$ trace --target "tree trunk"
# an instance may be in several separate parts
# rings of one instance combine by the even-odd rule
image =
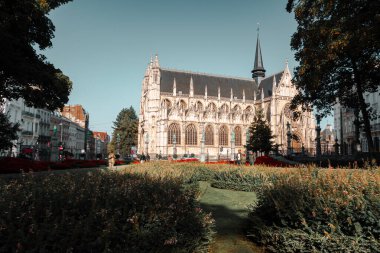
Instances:
[[[368,145],[368,149],[370,153],[374,152],[374,147],[372,138],[370,120],[369,115],[365,101],[363,96],[363,92],[361,84],[361,80],[360,75],[354,65],[354,80],[356,84],[358,100],[359,104],[359,108],[362,114],[364,126],[364,130],[367,140]]]

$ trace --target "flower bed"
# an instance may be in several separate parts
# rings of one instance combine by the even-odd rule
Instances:
[[[200,160],[197,158],[183,158],[176,160],[172,160],[172,162],[197,162]]]
[[[64,161],[60,162],[35,161],[27,159],[8,157],[0,158],[0,174],[17,173],[34,171],[35,172],[41,171],[56,170],[70,169],[77,168],[93,168],[105,165],[107,163],[103,160],[84,160],[68,159]]]
[[[253,164],[258,165],[264,165],[272,167],[289,167],[290,165],[286,163],[276,160],[274,158],[267,156],[259,156],[261,157],[257,157],[255,163]]]

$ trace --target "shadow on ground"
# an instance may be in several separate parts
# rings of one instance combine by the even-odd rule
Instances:
[[[248,206],[253,204],[256,200],[256,194],[253,192],[244,192],[212,188],[208,182],[200,182],[200,186],[201,192],[200,201],[202,209],[207,212],[211,212],[215,220],[217,233],[214,242],[211,246],[211,252],[219,253],[230,252],[239,253],[264,252],[262,248],[256,246],[250,241],[245,238],[245,233],[248,223],[247,214],[248,216]]]

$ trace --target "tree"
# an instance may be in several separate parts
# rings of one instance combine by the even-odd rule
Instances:
[[[257,111],[253,121],[249,129],[250,136],[248,146],[248,150],[264,152],[266,154],[267,154],[272,150],[274,150],[275,146],[273,140],[272,140],[274,137],[270,128],[264,118],[264,114],[262,109],[257,110]]]
[[[13,147],[13,145],[12,141],[17,139],[17,131],[19,131],[19,125],[18,123],[14,124],[11,123],[8,118],[6,114],[0,112],[0,150],[5,150],[9,149]]]
[[[130,150],[131,146],[137,145],[138,123],[138,118],[135,111],[132,105],[129,109],[123,108],[119,113],[117,117],[113,127],[114,131],[113,132],[111,144],[110,146],[111,150],[114,150],[118,151],[118,146],[122,154],[130,154]],[[119,147],[118,144],[118,139],[119,141]]]
[[[0,102],[4,99],[13,99],[24,98],[27,105],[54,110],[58,108],[62,108],[67,101],[71,90],[72,84],[69,78],[63,74],[61,70],[55,68],[51,63],[47,62],[46,57],[37,53],[34,47],[37,45],[41,51],[52,46],[51,40],[54,36],[55,27],[48,17],[48,13],[52,10],[72,0],[31,0],[27,1],[15,0],[0,0],[0,55]]]
[[[295,69],[294,82],[299,91],[292,101],[292,108],[294,109],[301,105],[303,110],[309,110],[313,106],[321,117],[330,113],[333,106],[338,100],[341,105],[361,112],[362,121],[370,152],[374,151],[371,133],[370,121],[373,116],[371,109],[364,99],[364,92],[375,92],[379,89],[380,79],[380,28],[380,18],[378,14],[379,2],[366,0],[334,0],[330,1],[320,0],[289,0],[286,8],[288,12],[294,11],[295,18],[298,23],[297,32],[292,35],[291,48],[296,51],[295,58],[301,64]]]

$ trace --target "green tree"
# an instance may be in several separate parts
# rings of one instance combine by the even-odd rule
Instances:
[[[19,131],[19,123],[13,124],[9,121],[8,116],[0,112],[0,150],[6,150],[12,148],[13,144],[12,141],[17,139],[17,131]]]
[[[113,129],[114,129],[110,146],[110,150],[118,151],[118,139],[119,141],[120,155],[130,154],[130,150],[131,146],[137,146],[138,122],[138,118],[135,111],[132,106],[128,109],[125,108],[121,110],[117,116],[116,121],[112,124],[114,124]]]
[[[288,12],[294,11],[295,18],[298,23],[297,32],[292,35],[291,48],[296,51],[295,58],[301,64],[295,69],[294,78],[295,84],[300,92],[292,101],[292,109],[297,108],[300,104],[303,110],[309,110],[313,106],[320,116],[328,115],[331,111],[333,105],[337,102],[337,97],[341,105],[360,111],[365,134],[368,141],[369,150],[373,152],[373,144],[371,133],[370,121],[373,116],[372,110],[364,99],[364,92],[375,92],[379,89],[380,79],[380,41],[379,16],[378,11],[380,6],[378,1],[362,0],[334,0],[330,1],[322,0],[289,0],[286,8]]]
[[[273,140],[274,137],[270,128],[264,118],[264,114],[262,109],[258,109],[254,118],[254,120],[251,125],[249,129],[250,137],[248,145],[248,150],[264,152],[266,154],[267,154],[272,150],[274,150],[275,146]]]
[[[15,0],[0,0],[0,93],[0,101],[5,98],[12,99],[24,98],[26,103],[31,106],[46,108],[53,110],[60,108],[67,102],[71,90],[72,84],[69,78],[47,61],[45,56],[37,53],[35,47],[37,46],[41,51],[52,46],[52,40],[55,28],[52,22],[48,17],[50,11],[72,0],[31,0],[27,1]]]

